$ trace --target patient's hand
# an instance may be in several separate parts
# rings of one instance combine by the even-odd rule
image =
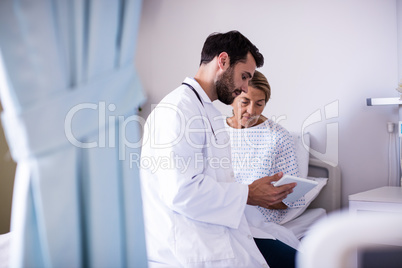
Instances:
[[[293,189],[296,185],[296,183],[291,183],[276,187],[272,185],[272,182],[280,179],[284,173],[280,172],[272,176],[269,176],[256,180],[251,184],[249,186],[249,190],[247,204],[256,206],[257,205],[265,208],[269,208],[274,205],[281,203],[284,198],[293,191]]]

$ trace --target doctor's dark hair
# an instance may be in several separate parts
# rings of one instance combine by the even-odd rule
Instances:
[[[231,31],[226,33],[213,33],[207,37],[202,50],[201,54],[201,58],[200,65],[204,63],[208,63],[221,53],[226,52],[230,59],[230,66],[233,66],[240,61],[245,61],[247,57],[249,51],[255,59],[257,67],[261,67],[264,63],[264,59],[263,55],[259,52],[258,48],[253,44],[243,35],[237,31]]]

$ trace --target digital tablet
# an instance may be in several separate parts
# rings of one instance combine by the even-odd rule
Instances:
[[[288,175],[284,175],[281,179],[273,183],[274,186],[280,186],[282,185],[291,183],[296,182],[297,184],[293,190],[293,192],[286,197],[283,201],[291,203],[301,198],[302,197],[317,185],[318,185],[318,182],[311,180],[297,177]]]

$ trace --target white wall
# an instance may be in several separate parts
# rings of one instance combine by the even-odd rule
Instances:
[[[143,15],[140,27],[139,42],[137,50],[137,66],[149,100],[143,107],[142,116],[146,117],[150,111],[151,104],[158,103],[162,97],[179,85],[186,76],[193,76],[198,68],[201,48],[206,37],[211,33],[237,29],[249,38],[258,47],[265,57],[265,65],[261,69],[271,83],[272,95],[264,114],[277,120],[289,130],[301,131],[303,124],[308,122],[315,111],[321,111],[323,120],[309,125],[306,129],[312,136],[311,148],[321,154],[324,160],[339,163],[343,179],[343,205],[347,206],[349,194],[388,185],[388,150],[389,136],[386,127],[388,121],[398,122],[398,107],[366,107],[366,97],[396,97],[398,76],[396,0],[362,0],[338,1],[308,0],[254,0],[250,1],[230,0],[202,0],[197,1],[177,0],[145,0],[143,4]],[[392,183],[396,185],[397,177],[395,155],[393,150]],[[223,113],[229,113],[231,109],[218,104]],[[330,108],[326,117],[325,107]]]
[[[402,88],[402,0],[398,0],[396,1],[397,5],[397,20],[398,42],[398,67],[399,86],[401,86]],[[400,113],[401,115],[401,110]]]

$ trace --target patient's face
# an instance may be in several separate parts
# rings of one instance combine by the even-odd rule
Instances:
[[[264,109],[266,104],[265,101],[265,94],[263,91],[249,86],[247,93],[243,92],[237,97],[235,99],[232,105],[233,109],[234,116],[234,120],[236,120],[238,124],[245,128],[251,127],[257,124],[258,120]]]

